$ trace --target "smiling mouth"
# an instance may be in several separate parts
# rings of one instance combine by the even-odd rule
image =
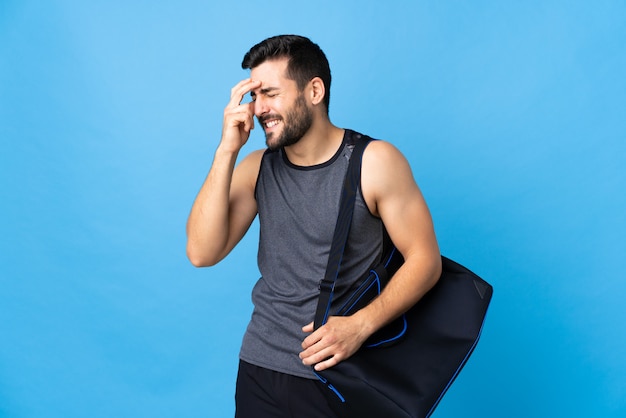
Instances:
[[[275,127],[281,123],[282,122],[282,118],[280,116],[276,115],[272,115],[268,114],[269,115],[264,115],[264,117],[259,118],[259,121],[265,129],[270,129]]]
[[[280,121],[276,119],[272,120],[270,120],[264,123],[264,126],[268,129],[272,128],[276,126],[280,123]]]

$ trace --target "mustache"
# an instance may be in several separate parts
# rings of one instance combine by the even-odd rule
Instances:
[[[258,119],[259,123],[263,124],[268,120],[281,120],[283,119],[280,115],[276,114],[268,114],[256,118]]]

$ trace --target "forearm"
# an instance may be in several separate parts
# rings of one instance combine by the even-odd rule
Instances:
[[[408,161],[396,148],[386,142],[374,141],[366,150],[363,159],[362,180],[363,190],[370,199],[370,205],[381,218],[394,244],[403,256],[404,262],[385,287],[381,294],[366,307],[358,312],[357,318],[361,321],[367,333],[371,334],[408,310],[434,285],[441,275],[441,257],[430,213],[421,192],[414,180]]]
[[[364,334],[368,337],[407,311],[416,303],[435,285],[441,274],[441,259],[438,253],[433,252],[433,254],[413,257],[408,256],[402,267],[398,270],[378,297],[367,306],[354,314],[355,319],[360,323]]]
[[[187,223],[187,254],[192,264],[198,266],[213,265],[221,259],[228,243],[230,226],[230,191],[234,168],[238,153],[224,150],[220,146],[216,151],[211,169],[194,202]]]
[[[421,257],[417,260],[408,258],[404,265],[399,269],[387,285],[382,293],[367,306],[348,317],[338,316],[331,316],[325,325],[314,331],[312,322],[303,328],[303,332],[312,333],[303,342],[300,357],[305,365],[315,365],[315,369],[319,371],[333,366],[354,354],[363,343],[376,331],[411,308],[436,282],[440,276],[441,266],[441,259],[438,253],[436,256]]]
[[[247,79],[240,82],[232,88],[230,100],[224,111],[224,117],[222,135],[211,169],[192,207],[187,224],[187,255],[193,265],[200,266],[207,266],[215,264],[225,257],[248,229],[256,213],[256,203],[254,197],[254,181],[258,172],[261,153],[254,153],[255,158],[246,158],[239,167],[235,170],[235,164],[240,150],[249,139],[250,131],[254,126],[254,102],[242,104],[243,97],[253,89],[260,86],[260,82]]]

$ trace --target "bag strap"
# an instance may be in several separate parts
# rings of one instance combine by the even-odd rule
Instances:
[[[335,227],[326,270],[325,274],[319,285],[320,291],[314,322],[314,329],[318,328],[327,322],[335,286],[352,221],[357,190],[361,176],[361,165],[363,152],[372,138],[350,131],[354,144],[354,148],[351,154],[340,200],[339,213]]]

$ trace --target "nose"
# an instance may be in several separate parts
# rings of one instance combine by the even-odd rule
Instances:
[[[263,98],[262,95],[258,95],[255,100],[254,105],[254,112],[257,117],[261,116],[269,111],[269,107],[267,103]]]

